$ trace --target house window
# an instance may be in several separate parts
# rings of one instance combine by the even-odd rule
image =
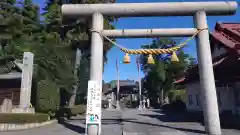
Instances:
[[[188,95],[188,104],[191,105],[193,104],[192,95]]]
[[[200,95],[196,94],[196,103],[198,107],[199,105],[199,96]]]

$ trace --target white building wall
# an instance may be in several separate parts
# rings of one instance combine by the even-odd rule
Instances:
[[[201,101],[202,99],[200,93],[200,86],[199,82],[195,82],[197,83],[187,84],[186,91],[186,100],[187,110],[192,111],[202,111]],[[230,111],[235,112],[235,100],[234,91],[232,87],[228,87],[224,86],[226,87],[216,87],[216,90],[218,95],[219,111],[221,112],[225,110],[232,110]],[[197,104],[197,94],[199,99],[198,102],[200,104]],[[191,100],[193,101],[191,102],[190,100]],[[190,99],[188,98],[192,98]]]
[[[222,54],[227,52],[227,51],[224,47],[220,47],[219,49],[217,42],[214,46],[212,56],[212,58],[214,58],[221,55]]]
[[[215,49],[215,50],[212,54],[212,58],[219,56],[224,53],[226,53],[226,49],[222,47],[222,48],[217,49],[219,48]]]
[[[191,84],[187,84],[186,89],[186,102],[187,110],[192,111],[199,111],[203,110],[201,108],[201,102],[198,106],[197,104],[197,100],[196,96],[198,93],[199,97],[199,100],[201,100],[200,93],[200,87],[198,86],[201,86],[197,83],[193,83]],[[189,100],[190,96],[192,99],[192,103],[190,103],[190,98]]]
[[[235,100],[234,96],[233,92],[234,94],[234,89],[231,87],[225,86],[221,86],[223,87],[216,87],[217,91],[219,95],[218,97],[219,99],[217,100],[221,100],[219,102],[219,110],[222,111],[227,110],[231,110],[234,114],[235,108]]]
[[[236,114],[240,115],[240,82],[237,82],[235,86],[236,96],[235,94],[236,101],[235,99],[236,103]]]

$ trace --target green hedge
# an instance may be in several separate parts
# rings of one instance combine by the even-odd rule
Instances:
[[[49,120],[49,115],[41,113],[31,114],[11,113],[0,113],[0,123],[18,124],[29,123],[39,123],[44,122]]]
[[[71,112],[71,113],[76,115],[77,114],[84,114],[86,110],[86,105],[77,105],[75,106],[70,108]]]
[[[58,87],[55,83],[48,80],[42,80],[38,82],[37,88],[36,105],[36,110],[39,112],[43,112],[45,113],[50,111],[52,112],[56,112],[60,104],[60,91]]]
[[[168,92],[168,95],[170,103],[176,101],[176,100],[180,100],[185,101],[185,90],[183,89],[181,90],[172,90]]]

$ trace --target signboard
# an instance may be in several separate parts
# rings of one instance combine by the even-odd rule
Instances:
[[[86,122],[87,126],[89,124],[100,124],[101,120],[101,98],[102,94],[101,89],[101,83],[97,81],[88,81],[88,87],[87,104]]]

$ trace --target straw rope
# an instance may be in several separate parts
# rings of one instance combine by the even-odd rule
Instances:
[[[95,32],[99,34],[114,45],[118,47],[119,49],[125,53],[132,54],[167,54],[172,53],[176,51],[177,51],[183,47],[197,35],[201,32],[201,31],[206,30],[209,28],[205,28],[201,29],[198,29],[197,32],[196,32],[190,37],[182,43],[181,43],[178,45],[177,46],[165,49],[129,49],[122,46],[118,44],[106,36],[102,34],[102,32],[94,30],[90,30],[91,32]]]

